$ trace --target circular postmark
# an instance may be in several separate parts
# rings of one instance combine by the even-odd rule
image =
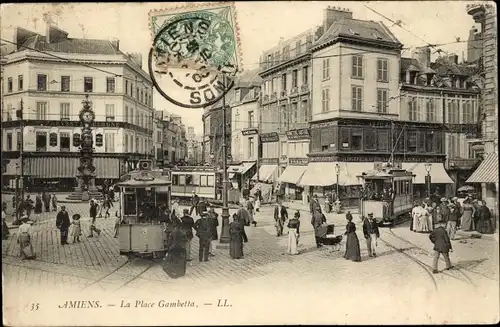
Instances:
[[[218,102],[234,85],[233,77],[238,72],[237,43],[233,28],[229,21],[216,13],[205,11],[198,11],[178,14],[164,22],[156,34],[148,59],[150,76],[155,87],[162,96],[171,102],[179,106],[189,108],[202,108]]]

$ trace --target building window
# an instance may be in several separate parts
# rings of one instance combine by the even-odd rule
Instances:
[[[19,151],[20,151],[21,147],[21,132],[19,131],[17,132],[16,133],[16,150]]]
[[[113,77],[107,77],[106,82],[106,92],[109,93],[114,93],[115,91],[115,78]]]
[[[377,81],[382,82],[388,82],[388,60],[386,59],[378,59],[377,62]]]
[[[23,75],[18,75],[18,91],[24,90],[23,89]]]
[[[408,131],[407,144],[407,151],[409,152],[416,153],[417,151],[417,131]]]
[[[296,88],[298,85],[298,70],[293,70],[292,73],[292,88]]]
[[[139,100],[139,89],[140,88],[136,87],[136,99]]]
[[[47,75],[43,74],[37,74],[37,90],[40,91],[46,91],[47,89]]]
[[[84,92],[93,92],[93,78],[91,77],[84,77]]]
[[[362,134],[363,136],[362,129],[353,129],[351,133],[351,150],[356,151],[362,151],[363,149],[363,139]]]
[[[412,121],[417,121],[418,119],[418,112],[417,101],[413,98],[408,101],[408,106],[409,120]]]
[[[308,66],[304,66],[306,67],[303,67],[302,78],[302,83],[303,85],[307,85],[308,83]]]
[[[241,99],[241,90],[239,89],[235,89],[234,94],[236,103],[237,101],[238,103]]]
[[[249,128],[254,127],[254,113],[253,111],[249,111],[248,114],[248,126]]]
[[[61,76],[61,92],[69,92],[70,90],[70,76]]]
[[[13,82],[12,77],[10,77],[8,78],[7,89],[9,93],[13,91]]]
[[[377,112],[380,113],[387,113],[388,111],[388,90],[386,89],[377,89]]]
[[[460,157],[460,134],[456,133],[450,133],[448,136],[448,149],[447,154],[449,158],[455,158]]]
[[[7,141],[6,150],[8,151],[12,151],[13,141],[13,137],[12,133],[7,133],[7,138],[6,136]]]
[[[348,150],[350,147],[350,128],[344,127],[343,126],[340,130],[340,140],[339,145],[340,149],[343,149]]]
[[[45,132],[36,132],[36,151],[40,152],[42,151],[46,151],[47,149],[47,133]]]
[[[39,120],[46,120],[47,118],[47,102],[37,102],[36,105],[36,119]]]
[[[291,104],[291,122],[292,124],[296,124],[298,121],[298,104],[299,103],[295,102]]]
[[[352,86],[352,110],[355,111],[362,111],[363,102],[362,101],[362,94],[363,90],[362,87],[358,86]]]
[[[463,123],[468,124],[466,123],[470,124],[474,123],[474,115],[472,107],[472,101],[468,100],[470,101],[464,101],[463,104],[463,115],[462,120],[463,118]]]
[[[125,92],[128,96],[129,85],[128,80],[125,80]]]
[[[115,146],[114,133],[106,133],[104,134],[105,140],[105,152],[107,153],[111,153],[115,152]]]
[[[309,113],[308,102],[309,101],[305,100],[301,102],[301,104],[302,112],[300,122],[309,122]]]
[[[459,111],[458,104],[457,100],[449,100],[448,103],[448,123],[458,124],[459,122]]]
[[[322,92],[322,112],[328,112],[330,109],[330,90],[328,89],[323,89]]]
[[[365,129],[364,132],[364,148],[365,150],[369,150],[376,151],[377,149],[377,131],[374,129]]]
[[[283,73],[281,79],[282,93],[283,91],[285,95],[287,92],[287,77],[286,73],[284,75]]]
[[[287,143],[286,141],[282,141],[281,144],[281,156],[285,156],[286,158],[287,154]]]
[[[363,76],[363,57],[361,56],[353,56],[352,59],[352,77],[357,78],[362,78]]]
[[[115,121],[115,105],[113,104],[106,104],[106,121]]]
[[[129,139],[128,135],[125,135],[124,140],[124,148],[125,152],[130,152],[129,149]]]
[[[432,132],[426,132],[425,135],[425,152],[430,153],[435,152],[434,146],[435,140],[434,141],[435,136],[434,132],[430,131]]]
[[[69,152],[70,150],[70,143],[71,145],[70,137],[70,133],[62,132],[60,134],[60,150],[62,151]]]
[[[389,132],[385,130],[379,130],[378,132],[377,130],[378,140],[377,147],[379,151],[389,151]]]
[[[60,106],[60,120],[63,121],[69,121],[70,119],[70,103],[61,103]]]
[[[124,122],[128,122],[129,114],[129,110],[128,106],[125,106],[124,113],[124,120],[123,120]]]
[[[252,159],[254,156],[254,139],[255,138],[251,137],[249,138],[248,139],[248,143],[249,149],[248,148],[249,152],[248,150],[249,155],[249,159]]]
[[[330,59],[328,58],[324,59],[323,60],[322,79],[325,80],[329,79],[330,77]]]
[[[427,99],[426,104],[426,118],[427,122],[434,122],[436,121],[436,117],[434,107],[434,103],[433,99]]]

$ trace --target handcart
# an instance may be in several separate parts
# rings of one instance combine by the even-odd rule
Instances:
[[[321,244],[330,248],[330,252],[334,252],[342,250],[341,249],[341,247],[342,235],[335,235],[334,230],[335,232],[335,228],[334,224],[326,224],[324,225],[319,227],[318,229],[319,241]]]

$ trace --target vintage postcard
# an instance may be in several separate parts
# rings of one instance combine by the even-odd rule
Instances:
[[[125,3],[42,3],[1,5],[2,263],[3,323],[8,326],[262,325],[365,324],[491,324],[499,322],[499,220],[497,38],[497,10],[495,2],[420,1],[326,2],[300,1],[224,2]]]

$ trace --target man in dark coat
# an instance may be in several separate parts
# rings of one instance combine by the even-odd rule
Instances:
[[[197,212],[201,214],[203,212],[204,212],[208,211],[209,205],[207,200],[205,199],[200,199],[197,206]]]
[[[278,237],[283,235],[283,227],[285,222],[288,218],[288,215],[286,207],[282,205],[282,202],[280,198],[278,198],[277,205],[275,206],[274,213],[274,219],[276,223],[277,234],[277,238]]]
[[[209,251],[210,247],[210,243],[212,236],[212,232],[210,227],[210,223],[208,219],[208,212],[203,212],[205,213],[201,213],[201,217],[195,222],[194,227],[196,231],[196,235],[199,239],[199,260],[200,262],[204,261],[208,261]]]
[[[191,244],[193,237],[194,220],[189,214],[189,210],[184,208],[183,212],[183,216],[181,218],[181,224],[187,238],[186,249],[186,253],[187,261],[191,261],[192,260],[191,255]]]
[[[44,204],[45,212],[50,212],[50,194],[46,192],[43,192],[42,195],[42,200]]]
[[[378,243],[378,239],[380,238],[379,228],[377,223],[374,217],[373,213],[369,213],[367,218],[363,218],[363,233],[366,240],[368,252],[370,257],[376,257],[376,251]]]
[[[218,216],[218,215],[212,207],[209,212],[208,219],[209,221],[212,234],[212,238],[210,244],[210,250],[209,252],[211,256],[215,256],[216,243],[218,239],[218,231],[217,229],[219,225]]]
[[[95,224],[95,222],[97,215],[97,211],[98,205],[94,199],[93,198],[90,202],[90,206],[89,211],[90,216],[92,219],[92,224]]]
[[[317,207],[318,208],[319,208],[321,212],[321,207],[318,199],[316,194],[314,194],[312,199],[310,203],[310,213],[313,214],[315,213]]]
[[[192,193],[191,202],[191,207],[189,213],[189,215],[192,215],[193,213],[194,210],[196,215],[197,215],[201,214],[198,211],[199,198],[197,194],[196,194],[194,190]]]
[[[250,218],[248,213],[245,207],[244,203],[240,203],[240,207],[236,213],[238,220],[241,224],[242,232],[242,236],[244,243],[248,242],[248,238],[245,231],[245,226],[249,226],[250,224]]]
[[[451,240],[454,240],[455,235],[457,228],[457,223],[460,218],[460,214],[459,209],[456,204],[453,203],[453,201],[450,201],[449,205],[449,211],[448,218],[446,226],[447,232]]]
[[[320,228],[323,224],[325,222],[325,218],[323,214],[321,213],[321,209],[318,205],[318,207],[315,207],[315,211],[312,216],[311,223],[314,229],[315,233],[315,239],[317,248],[320,248],[322,245],[320,241],[321,236],[320,233]]]
[[[60,230],[61,236],[61,245],[65,245],[68,244],[67,241],[68,233],[70,225],[71,224],[68,212],[67,213],[66,208],[63,204],[63,206],[61,206],[61,211],[57,214],[56,221],[56,227]]]
[[[445,228],[445,222],[442,220],[438,222],[437,227],[430,233],[429,238],[434,245],[433,273],[438,273],[438,263],[440,255],[443,255],[446,263],[446,271],[452,268],[449,256],[449,252],[453,251],[450,239],[447,232]]]

